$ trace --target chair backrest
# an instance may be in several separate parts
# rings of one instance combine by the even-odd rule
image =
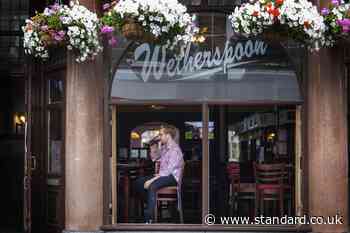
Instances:
[[[235,162],[229,162],[227,166],[226,165],[226,169],[228,176],[228,178],[232,181],[239,181],[240,179],[240,167],[239,163]]]
[[[255,182],[258,184],[278,184],[282,185],[283,184],[283,180],[285,176],[285,163],[271,164],[258,164],[254,162],[254,172]]]
[[[182,167],[181,173],[180,174],[179,181],[180,181],[178,185],[178,186],[181,191],[182,182],[183,184],[183,179],[185,171],[185,167],[186,163],[184,160]]]
[[[241,192],[240,191],[240,164],[236,162],[229,162],[226,167],[226,169],[230,184],[230,187],[232,187],[232,192],[237,193]]]
[[[155,163],[155,174],[159,174],[160,166],[160,160],[156,160]]]

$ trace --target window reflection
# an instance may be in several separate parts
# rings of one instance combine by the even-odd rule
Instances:
[[[253,217],[262,214],[266,216],[281,216],[286,214],[290,216],[294,215],[294,160],[295,154],[294,150],[295,142],[295,109],[286,107],[254,108],[239,109],[232,107],[220,107],[212,106],[210,113],[212,122],[222,122],[223,126],[216,131],[216,135],[222,135],[220,139],[227,142],[227,148],[220,146],[220,142],[210,145],[210,206],[213,213],[217,216],[225,216],[229,215]],[[224,129],[226,133],[219,132]]]
[[[62,102],[63,98],[63,82],[64,81],[55,79],[51,79],[48,81],[49,89],[49,103],[51,104],[55,103]]]
[[[201,150],[202,146],[201,131],[202,115],[200,106],[165,106],[145,105],[137,107],[131,105],[118,107],[117,125],[118,133],[117,178],[118,208],[117,223],[144,223],[147,206],[147,202],[138,191],[137,183],[140,178],[154,175],[159,168],[159,160],[153,158],[151,153],[150,144],[160,133],[161,126],[169,126],[175,130],[174,141],[178,144],[181,149],[185,163],[181,180],[181,192],[166,193],[158,196],[156,200],[160,200],[157,209],[157,222],[162,223],[181,223],[180,209],[183,214],[183,223],[187,224],[194,223],[198,224],[201,223],[202,173],[202,157]],[[178,194],[181,198],[179,203]],[[181,201],[181,208],[178,206]]]
[[[48,115],[48,127],[49,125],[48,132],[48,173],[50,174],[54,174],[58,175],[61,174],[62,170],[62,159],[63,161],[62,154],[62,139],[63,141],[62,132],[62,111],[57,109],[58,110],[49,110]]]

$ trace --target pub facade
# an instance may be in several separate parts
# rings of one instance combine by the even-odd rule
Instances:
[[[189,44],[178,54],[154,44],[131,42],[119,35],[117,47],[105,47],[104,52],[93,61],[80,64],[74,63],[74,54],[60,50],[46,63],[27,62],[27,107],[28,112],[26,166],[25,175],[31,182],[31,188],[25,191],[25,230],[33,232],[88,232],[181,231],[205,232],[209,231],[314,232],[348,232],[348,66],[348,50],[345,44],[311,53],[295,41],[260,38],[241,38],[233,32],[227,16],[239,2],[202,0],[198,1],[184,1],[190,12],[196,14],[198,26],[207,29],[203,37]],[[175,140],[182,150],[185,163],[180,192],[170,192],[157,196],[157,223],[145,224],[143,218],[145,205],[135,191],[135,180],[139,177],[155,173],[156,167],[150,156],[149,144],[165,124],[177,130]],[[340,217],[343,224],[314,224],[294,221],[296,216],[321,217]],[[99,13],[103,4],[99,1],[85,0],[80,3]],[[321,7],[327,2],[314,2]],[[253,222],[258,216],[261,222]]]

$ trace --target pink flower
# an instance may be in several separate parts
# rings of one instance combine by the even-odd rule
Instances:
[[[42,27],[41,25],[41,30],[45,32],[46,31],[48,30],[48,26],[47,25],[43,25]]]
[[[109,26],[104,25],[101,30],[101,33],[104,34],[108,34],[113,32],[114,30],[114,28]]]
[[[113,47],[115,47],[117,45],[117,41],[115,37],[113,36],[108,40],[108,44],[112,46]]]
[[[59,42],[63,40],[63,37],[58,34],[55,34],[54,36],[54,40],[58,41]]]
[[[60,42],[64,39],[65,33],[66,35],[65,31],[62,30],[58,32],[52,31],[54,32],[50,32],[51,35],[55,41]]]
[[[59,10],[60,6],[58,3],[55,3],[55,4],[51,6],[51,9],[57,12]]]
[[[341,20],[337,20],[337,24],[341,26],[342,27],[342,31],[345,33],[349,33],[350,31],[350,19],[345,19]]]
[[[58,32],[58,35],[62,37],[64,37],[66,33],[64,33],[66,32],[62,30]]]
[[[330,13],[329,9],[325,8],[324,8],[321,10],[321,14],[324,15],[324,16],[329,14]]]
[[[333,0],[331,1],[334,6],[338,6],[339,5],[339,1],[337,0]]]
[[[50,16],[54,13],[51,9],[47,8],[45,8],[43,14],[46,16]]]
[[[110,5],[111,4],[107,3],[103,5],[102,8],[104,10],[108,10],[106,9],[110,8]]]

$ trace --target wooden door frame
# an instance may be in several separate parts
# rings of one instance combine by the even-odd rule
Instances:
[[[66,103],[66,70],[64,64],[55,64],[44,67],[44,71],[45,77],[49,77],[43,80],[44,90],[44,108],[45,128],[44,126],[45,134],[45,141],[44,145],[45,149],[44,153],[46,168],[45,172],[46,174],[46,189],[45,193],[46,197],[46,222],[47,230],[52,229],[62,228],[60,231],[64,229],[65,225],[65,159],[65,141]],[[49,119],[49,112],[53,110],[58,110],[61,114],[61,135],[62,139],[61,150],[61,174],[50,174],[48,170],[49,154],[48,148],[49,148]],[[49,204],[49,192],[53,193],[57,193],[58,202],[59,201],[63,202],[63,208],[59,207],[56,214],[59,214],[58,219],[59,222],[53,224],[49,222],[48,210]],[[49,84],[49,80],[58,80],[63,82],[63,91],[62,102],[53,104],[49,103],[50,99]],[[55,186],[48,184],[49,179],[59,179],[59,185]],[[61,76],[50,77],[48,74],[57,72],[62,72]]]
[[[43,128],[45,119],[44,110],[45,106],[44,97],[44,88],[43,83],[44,79],[43,70],[40,64],[36,64],[31,58],[26,58],[25,68],[26,76],[26,97],[25,102],[27,111],[25,144],[24,169],[24,215],[23,213],[24,232],[28,233],[32,232],[33,226],[33,207],[32,203],[33,199],[33,184],[36,183],[39,188],[40,196],[39,199],[40,207],[35,206],[36,209],[43,210],[42,205],[46,197],[45,195],[47,191],[46,184],[46,172],[39,169],[46,169],[46,162],[44,153],[42,140],[36,138],[38,141],[34,149],[32,145],[33,141],[33,122],[38,121],[39,123],[39,127]],[[40,217],[46,217],[44,211],[40,212]],[[40,117],[34,121],[34,112]],[[43,230],[43,225],[39,225],[39,231]],[[35,87],[37,92],[37,93],[32,92]],[[32,101],[35,96],[36,102]],[[33,157],[36,160],[33,164]],[[41,160],[37,162],[39,158]],[[37,219],[35,222],[39,222]],[[34,182],[32,181],[38,179]]]
[[[25,65],[26,82],[25,89],[25,101],[26,111],[25,134],[25,146],[24,163],[23,194],[23,227],[24,233],[30,233],[31,231],[32,218],[31,217],[31,161],[30,157],[31,153],[31,133],[32,111],[32,65],[31,61],[27,58]]]
[[[42,169],[42,171],[37,170],[40,174],[40,185],[40,195],[42,195],[41,205],[38,209],[42,210],[41,214],[44,219],[40,219],[44,227],[39,227],[46,232],[48,225],[49,227],[47,212],[48,203],[47,199],[48,195],[48,186],[47,182],[49,177],[47,164],[48,160],[48,110],[56,107],[48,106],[48,79],[44,76],[49,72],[54,72],[58,69],[64,70],[66,68],[61,64],[49,65],[37,64],[27,57],[25,68],[26,74],[26,91],[25,89],[26,119],[25,153],[24,160],[24,202],[23,215],[24,233],[30,233],[32,230],[33,217],[32,194],[32,187],[34,174],[32,169],[33,165],[33,161],[32,159],[33,153],[40,153],[35,155],[40,157],[40,160],[37,165],[37,169]],[[62,129],[62,168],[61,181],[63,189],[62,190],[62,196],[65,197],[65,178],[64,174],[65,168],[64,147],[65,135],[64,131],[65,119],[65,95],[63,95],[62,106],[58,108],[62,111],[61,123]],[[36,147],[36,151],[33,152],[32,142],[33,144],[33,122],[39,120],[40,133],[41,137],[34,140],[38,140]],[[65,94],[65,74],[63,77],[57,78],[63,81],[64,89]],[[65,215],[63,211],[62,219],[64,228],[64,219]],[[41,119],[34,119],[34,113]],[[37,93],[33,93],[33,88],[36,88]],[[34,96],[36,101],[33,100]]]

